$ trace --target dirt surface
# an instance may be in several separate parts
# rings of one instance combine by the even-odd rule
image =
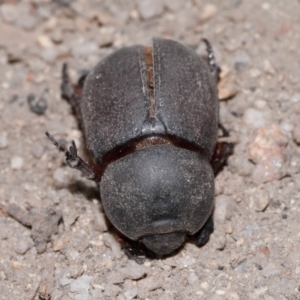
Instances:
[[[300,191],[300,61],[299,57],[300,35],[300,2],[293,0],[246,1],[238,0],[221,1],[179,0],[104,1],[66,0],[1,0],[0,5],[0,235],[0,300],[58,299],[64,300],[111,299],[233,299],[300,299],[300,236],[299,231]],[[67,141],[75,140],[79,149],[82,148],[82,136],[70,107],[60,96],[61,67],[64,61],[69,63],[71,75],[74,80],[108,54],[121,47],[136,44],[151,45],[152,36],[171,38],[191,47],[200,55],[206,50],[200,39],[210,39],[222,70],[219,97],[232,99],[220,101],[220,121],[230,132],[230,137],[236,144],[234,153],[216,179],[215,229],[208,243],[200,249],[190,242],[174,255],[161,259],[146,259],[142,265],[128,259],[107,227],[97,188],[74,170],[67,167],[63,157],[45,137],[45,131]]]

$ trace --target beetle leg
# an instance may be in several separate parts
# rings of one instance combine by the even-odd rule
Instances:
[[[213,220],[212,215],[211,215],[206,222],[202,228],[194,235],[195,239],[196,242],[198,246],[201,246],[205,244],[208,240],[210,235],[213,231],[214,227],[214,223]]]
[[[132,242],[131,245],[122,245],[122,248],[125,254],[129,259],[133,259],[136,263],[141,264],[142,264],[145,262],[146,258],[146,254],[140,247],[137,242]]]
[[[129,259],[132,259],[139,264],[144,264],[145,260],[149,253],[148,252],[144,245],[139,241],[134,241],[129,239],[123,235],[114,228],[113,231],[114,236],[116,240],[116,241],[120,243],[121,247],[125,254]]]
[[[229,156],[233,153],[233,149],[234,145],[233,143],[223,142],[217,142],[214,153],[210,162],[212,167],[215,174],[219,171],[221,167],[225,162]],[[229,132],[220,124],[218,124],[218,125],[222,132],[222,137],[227,137],[229,136]]]
[[[219,76],[221,71],[221,69],[216,63],[215,56],[212,47],[210,43],[207,39],[203,39],[204,44],[205,42],[208,58],[208,60],[211,71],[216,79],[217,82],[219,80]]]
[[[84,84],[85,79],[88,73],[86,72],[80,77],[77,84],[72,84],[69,76],[68,69],[68,65],[65,63],[63,64],[62,73],[61,94],[63,98],[67,100],[71,106],[74,112],[77,117],[80,124],[81,126],[82,118],[80,108],[80,102],[82,93],[82,89]]]
[[[77,155],[77,148],[75,143],[73,139],[72,144],[67,150],[67,146],[59,144],[54,138],[54,137],[47,132],[46,131],[46,135],[58,150],[64,153],[66,157],[66,161],[69,167],[76,169],[82,172],[83,176],[87,178],[88,179],[93,180],[99,183],[99,179],[96,173],[92,168]]]
[[[232,154],[233,150],[233,143],[222,142],[218,142],[216,146],[215,151],[212,158],[210,162],[212,167],[215,174],[217,174],[221,167],[225,162],[230,155]]]

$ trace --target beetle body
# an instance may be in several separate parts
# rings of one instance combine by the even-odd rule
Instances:
[[[88,76],[84,85],[81,109],[86,146],[98,164],[104,164],[106,157],[116,149],[126,152],[126,147],[132,147],[132,142],[152,139],[154,143],[136,151],[137,146],[128,154],[111,162],[105,170],[100,185],[101,198],[106,214],[114,226],[126,236],[133,240],[142,239],[145,245],[156,253],[167,254],[175,250],[183,243],[186,234],[194,234],[200,230],[212,212],[214,195],[214,173],[209,163],[217,141],[218,111],[218,100],[215,80],[207,64],[191,50],[180,44],[170,40],[154,38],[152,49],[141,46],[135,46],[121,49],[101,61]]]
[[[109,220],[124,235],[134,241],[141,240],[148,249],[158,254],[169,254],[181,246],[187,235],[193,235],[199,232],[212,213],[214,198],[214,172],[210,163],[217,142],[218,122],[218,102],[216,81],[208,64],[191,50],[177,42],[165,39],[154,38],[152,47],[134,46],[121,49],[102,60],[88,75],[84,83],[79,105],[86,146],[96,164],[102,168],[101,179],[99,179],[102,204]]]

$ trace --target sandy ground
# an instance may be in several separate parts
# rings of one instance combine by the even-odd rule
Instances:
[[[246,1],[238,0],[221,1],[179,0],[104,1],[64,0],[1,0],[0,5],[0,244],[0,299],[10,300],[53,299],[88,299],[233,299],[300,299],[300,240],[299,227],[300,193],[300,85],[299,31],[300,2],[293,0]],[[63,157],[43,135],[46,130],[67,141],[75,140],[80,149],[82,145],[82,135],[69,106],[60,96],[61,65],[67,61],[74,80],[108,54],[119,48],[137,43],[150,45],[152,36],[169,38],[182,42],[201,54],[205,50],[201,40],[204,36],[212,43],[219,63],[223,70],[219,97],[229,99],[220,101],[220,119],[235,143],[234,153],[216,179],[215,230],[205,247],[199,248],[189,242],[177,253],[164,259],[147,259],[140,265],[126,256],[107,227],[97,188],[65,165]]]

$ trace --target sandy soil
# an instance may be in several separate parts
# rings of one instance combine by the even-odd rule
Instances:
[[[51,299],[119,299],[268,299],[300,299],[300,236],[299,232],[300,188],[300,86],[299,31],[300,2],[291,0],[247,1],[236,0],[222,1],[178,0],[104,1],[64,0],[1,0],[0,5],[0,241],[0,299],[10,300]],[[177,40],[193,48],[200,55],[205,50],[201,40],[204,36],[212,43],[218,61],[223,70],[219,97],[229,99],[220,101],[220,121],[229,130],[231,139],[236,143],[234,153],[216,179],[215,230],[207,244],[200,249],[188,242],[178,253],[163,259],[146,259],[142,265],[128,259],[107,227],[97,188],[74,170],[67,167],[62,156],[44,136],[45,131],[68,141],[75,140],[80,149],[82,145],[82,136],[70,107],[60,96],[61,65],[67,61],[74,80],[108,54],[119,48],[137,43],[150,45],[153,35]]]

